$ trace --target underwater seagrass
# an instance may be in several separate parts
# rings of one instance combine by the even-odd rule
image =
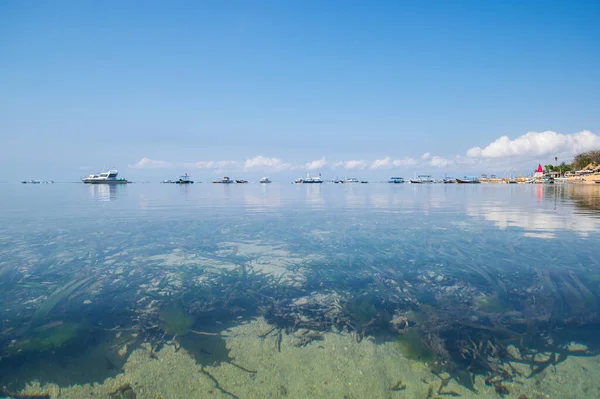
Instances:
[[[426,363],[432,363],[434,359],[434,354],[428,345],[424,342],[416,329],[409,328],[403,333],[399,334],[396,340],[396,344],[406,358]]]
[[[177,301],[168,305],[159,311],[160,323],[160,327],[167,333],[173,335],[183,335],[189,332],[190,329],[194,323],[194,319],[190,314],[186,312],[182,304]]]
[[[6,352],[9,354],[15,354],[25,352],[41,352],[55,350],[62,347],[80,337],[84,330],[84,325],[71,322],[64,323],[60,322],[50,323],[48,328],[41,330],[32,330],[16,342],[14,346],[7,348]]]

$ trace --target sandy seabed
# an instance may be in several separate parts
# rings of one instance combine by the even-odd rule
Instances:
[[[273,328],[260,318],[223,331],[230,360],[202,366],[183,347],[176,351],[175,345],[166,345],[152,357],[149,345],[143,345],[129,354],[122,373],[99,383],[60,387],[54,384],[41,385],[34,381],[27,386],[23,394],[47,394],[54,398],[74,399],[89,398],[146,398],[150,399],[213,398],[420,398],[500,398],[494,387],[485,385],[483,377],[477,377],[475,383],[476,392],[470,391],[452,380],[439,394],[440,378],[432,374],[427,365],[404,357],[395,342],[377,343],[368,338],[358,343],[353,335],[345,333],[329,333],[305,346],[297,346],[297,336],[283,334],[280,340],[277,331],[261,337]],[[504,384],[509,392],[505,397],[520,398],[600,398],[600,357],[583,357],[571,356],[566,361],[547,368],[542,372],[529,378],[522,376]],[[524,365],[514,364],[527,376],[529,368]]]

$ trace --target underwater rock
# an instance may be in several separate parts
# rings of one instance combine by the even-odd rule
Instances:
[[[391,390],[394,391],[399,391],[404,390],[408,387],[406,385],[400,377],[392,387]]]

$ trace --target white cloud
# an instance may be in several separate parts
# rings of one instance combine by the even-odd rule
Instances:
[[[584,151],[600,148],[600,136],[586,130],[578,133],[568,134],[563,134],[552,131],[536,132],[530,132],[512,140],[507,136],[503,136],[494,141],[482,149],[481,147],[473,147],[467,151],[467,156],[474,158],[495,158],[527,156],[536,156],[556,154],[573,154]]]
[[[458,155],[452,158],[448,158],[437,156],[433,156],[429,161],[429,166],[439,167],[443,167],[455,165],[463,165],[467,164],[471,165],[474,164],[481,163],[481,159],[470,158]]]
[[[224,160],[220,161],[200,161],[188,163],[184,163],[183,166],[190,168],[205,169],[217,169],[232,166],[237,166],[239,162],[228,160]]]
[[[417,161],[412,158],[406,157],[402,159],[392,160],[389,156],[381,159],[377,159],[371,163],[370,169],[383,169],[390,168],[394,166],[398,167],[401,166],[407,166],[416,165]]]
[[[340,166],[346,169],[363,169],[368,166],[368,162],[367,162],[363,160],[350,160],[348,161],[338,162],[334,164],[334,168]]]
[[[324,157],[318,160],[314,160],[305,164],[304,167],[304,168],[308,170],[312,170],[319,169],[327,165],[327,163]]]
[[[394,166],[407,166],[416,165],[417,163],[417,161],[416,160],[412,158],[406,157],[406,158],[395,160],[392,162]]]
[[[423,154],[421,158],[425,160],[429,158],[430,158],[431,154],[430,152],[427,152]]]
[[[172,163],[160,160],[154,160],[144,157],[135,164],[129,166],[130,168],[143,169],[149,169],[168,168],[172,168],[173,164]]]
[[[391,166],[391,159],[390,157],[386,157],[382,159],[377,159],[371,163],[371,169],[387,168]]]
[[[431,166],[438,167],[444,167],[454,163],[454,160],[448,159],[441,157],[437,156],[433,156],[430,161],[429,163]]]
[[[284,163],[281,159],[277,158],[269,158],[261,156],[256,156],[256,157],[245,160],[244,167],[245,169],[256,168],[270,168],[278,170],[289,169],[292,165],[288,163]]]

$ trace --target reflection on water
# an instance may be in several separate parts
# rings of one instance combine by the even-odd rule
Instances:
[[[298,187],[298,190],[305,190],[305,197],[306,203],[311,206],[315,209],[323,209],[324,202],[325,200],[322,193],[322,184],[303,184]]]
[[[599,190],[578,186],[554,185],[536,185],[533,192],[537,201],[526,206],[522,203],[516,203],[510,200],[526,191],[527,187],[515,187],[520,191],[511,194],[509,198],[498,197],[489,201],[469,203],[467,210],[467,214],[472,217],[485,219],[493,222],[501,229],[515,227],[523,229],[525,236],[543,238],[555,238],[557,232],[572,231],[584,237],[600,229],[600,219],[594,216],[594,212],[580,212],[581,209],[595,210],[594,205],[600,201]],[[566,202],[576,206],[566,206]]]
[[[281,187],[277,184],[261,184],[257,190],[243,188],[242,194],[244,203],[249,212],[271,212],[284,205],[284,199],[281,195]]]
[[[583,369],[594,370],[600,343],[597,334],[600,301],[599,212],[600,187],[549,185],[343,185],[339,184],[275,185],[57,185],[40,197],[20,187],[6,193],[0,223],[0,397],[9,396],[28,386],[26,393],[54,397],[58,389],[64,397],[132,397],[144,392],[152,397],[376,397],[497,396],[508,391],[513,397],[579,396],[598,391],[591,377],[585,384],[569,385]],[[159,384],[147,376],[170,376]]]
[[[126,189],[126,184],[87,184],[90,195],[95,201],[103,202],[116,200],[120,194],[124,193]]]

